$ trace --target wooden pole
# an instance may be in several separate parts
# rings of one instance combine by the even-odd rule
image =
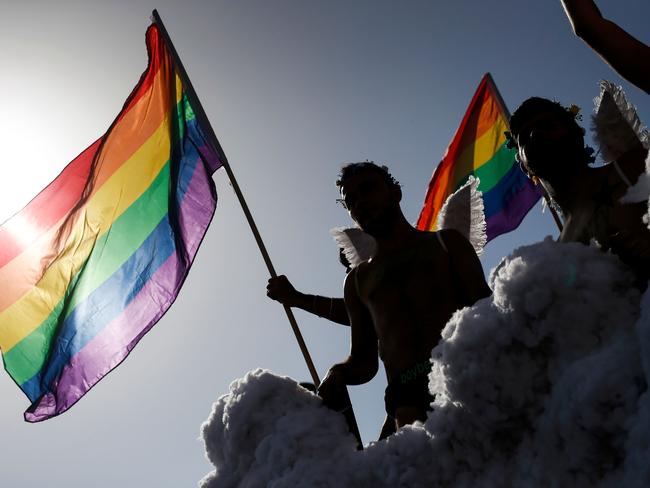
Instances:
[[[506,115],[509,122],[509,120],[511,115],[490,73],[489,72],[485,75],[488,83],[491,87],[496,96],[497,102],[500,106],[503,111]],[[542,191],[542,195],[557,226],[561,234],[563,229],[563,225],[561,219],[551,204],[550,199],[546,190],[542,185],[541,187]]]
[[[152,11],[152,18],[159,28],[177,68],[194,112],[202,127],[207,131],[206,135],[213,147],[217,151],[220,160],[230,180],[233,189],[240,203],[271,277],[277,276],[269,256],[253,218],[230,166],[211,125],[172,42],[156,9]],[[288,306],[284,305],[285,312],[287,316],[314,383],[318,387],[320,383],[318,375],[292,311]]]

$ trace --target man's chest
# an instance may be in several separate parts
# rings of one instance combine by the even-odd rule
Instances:
[[[359,276],[358,285],[358,290],[361,300],[370,308],[380,308],[384,305],[397,301],[427,299],[442,294],[448,289],[449,281],[449,263],[446,255],[441,256],[434,252],[424,253],[415,251],[411,253],[406,252],[387,260],[379,260],[366,268]]]

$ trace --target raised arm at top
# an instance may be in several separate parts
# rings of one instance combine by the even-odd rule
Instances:
[[[582,39],[623,77],[643,90],[650,94],[650,52],[650,47],[637,39],[613,22],[604,18],[593,0],[562,0],[563,7],[570,21],[575,34]]]

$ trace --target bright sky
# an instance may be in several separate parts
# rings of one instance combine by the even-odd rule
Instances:
[[[369,159],[386,163],[403,186],[405,216],[416,221],[429,179],[459,123],[482,74],[490,70],[511,111],[527,96],[539,95],[582,106],[586,125],[601,77],[622,84],[646,124],[650,122],[650,98],[621,79],[573,35],[558,1],[514,0],[402,1],[222,1],[4,2],[0,4],[0,89],[4,95],[0,123],[0,221],[16,212],[61,171],[65,165],[107,129],[146,66],[144,35],[152,8],[158,8],[244,192],[278,273],[286,273],[299,289],[327,296],[341,296],[343,275],[329,228],[351,224],[345,211],[337,205],[336,175],[343,162]],[[0,429],[2,486],[37,487],[192,486],[211,469],[198,438],[200,423],[206,419],[214,399],[227,392],[230,381],[259,366],[303,381],[310,378],[281,306],[265,298],[267,272],[223,169],[214,174],[220,198],[216,215],[177,302],[126,361],[63,416],[32,426],[21,419],[28,402],[6,373],[0,373]],[[329,366],[348,355],[349,330],[298,311],[296,315],[321,378]],[[486,273],[515,247],[557,234],[549,214],[535,208],[519,229],[490,243],[482,260]],[[353,403],[365,442],[375,439],[383,417],[383,374],[370,384],[353,388]],[[650,43],[648,0],[599,1],[603,12],[646,43]]]

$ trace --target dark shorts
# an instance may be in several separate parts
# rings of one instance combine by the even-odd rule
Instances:
[[[431,363],[428,359],[416,363],[399,374],[389,383],[385,391],[385,406],[387,414],[391,417],[395,419],[395,413],[398,407],[416,407],[422,409],[423,411],[430,410],[433,398],[429,391],[428,384],[428,375],[431,370]]]

